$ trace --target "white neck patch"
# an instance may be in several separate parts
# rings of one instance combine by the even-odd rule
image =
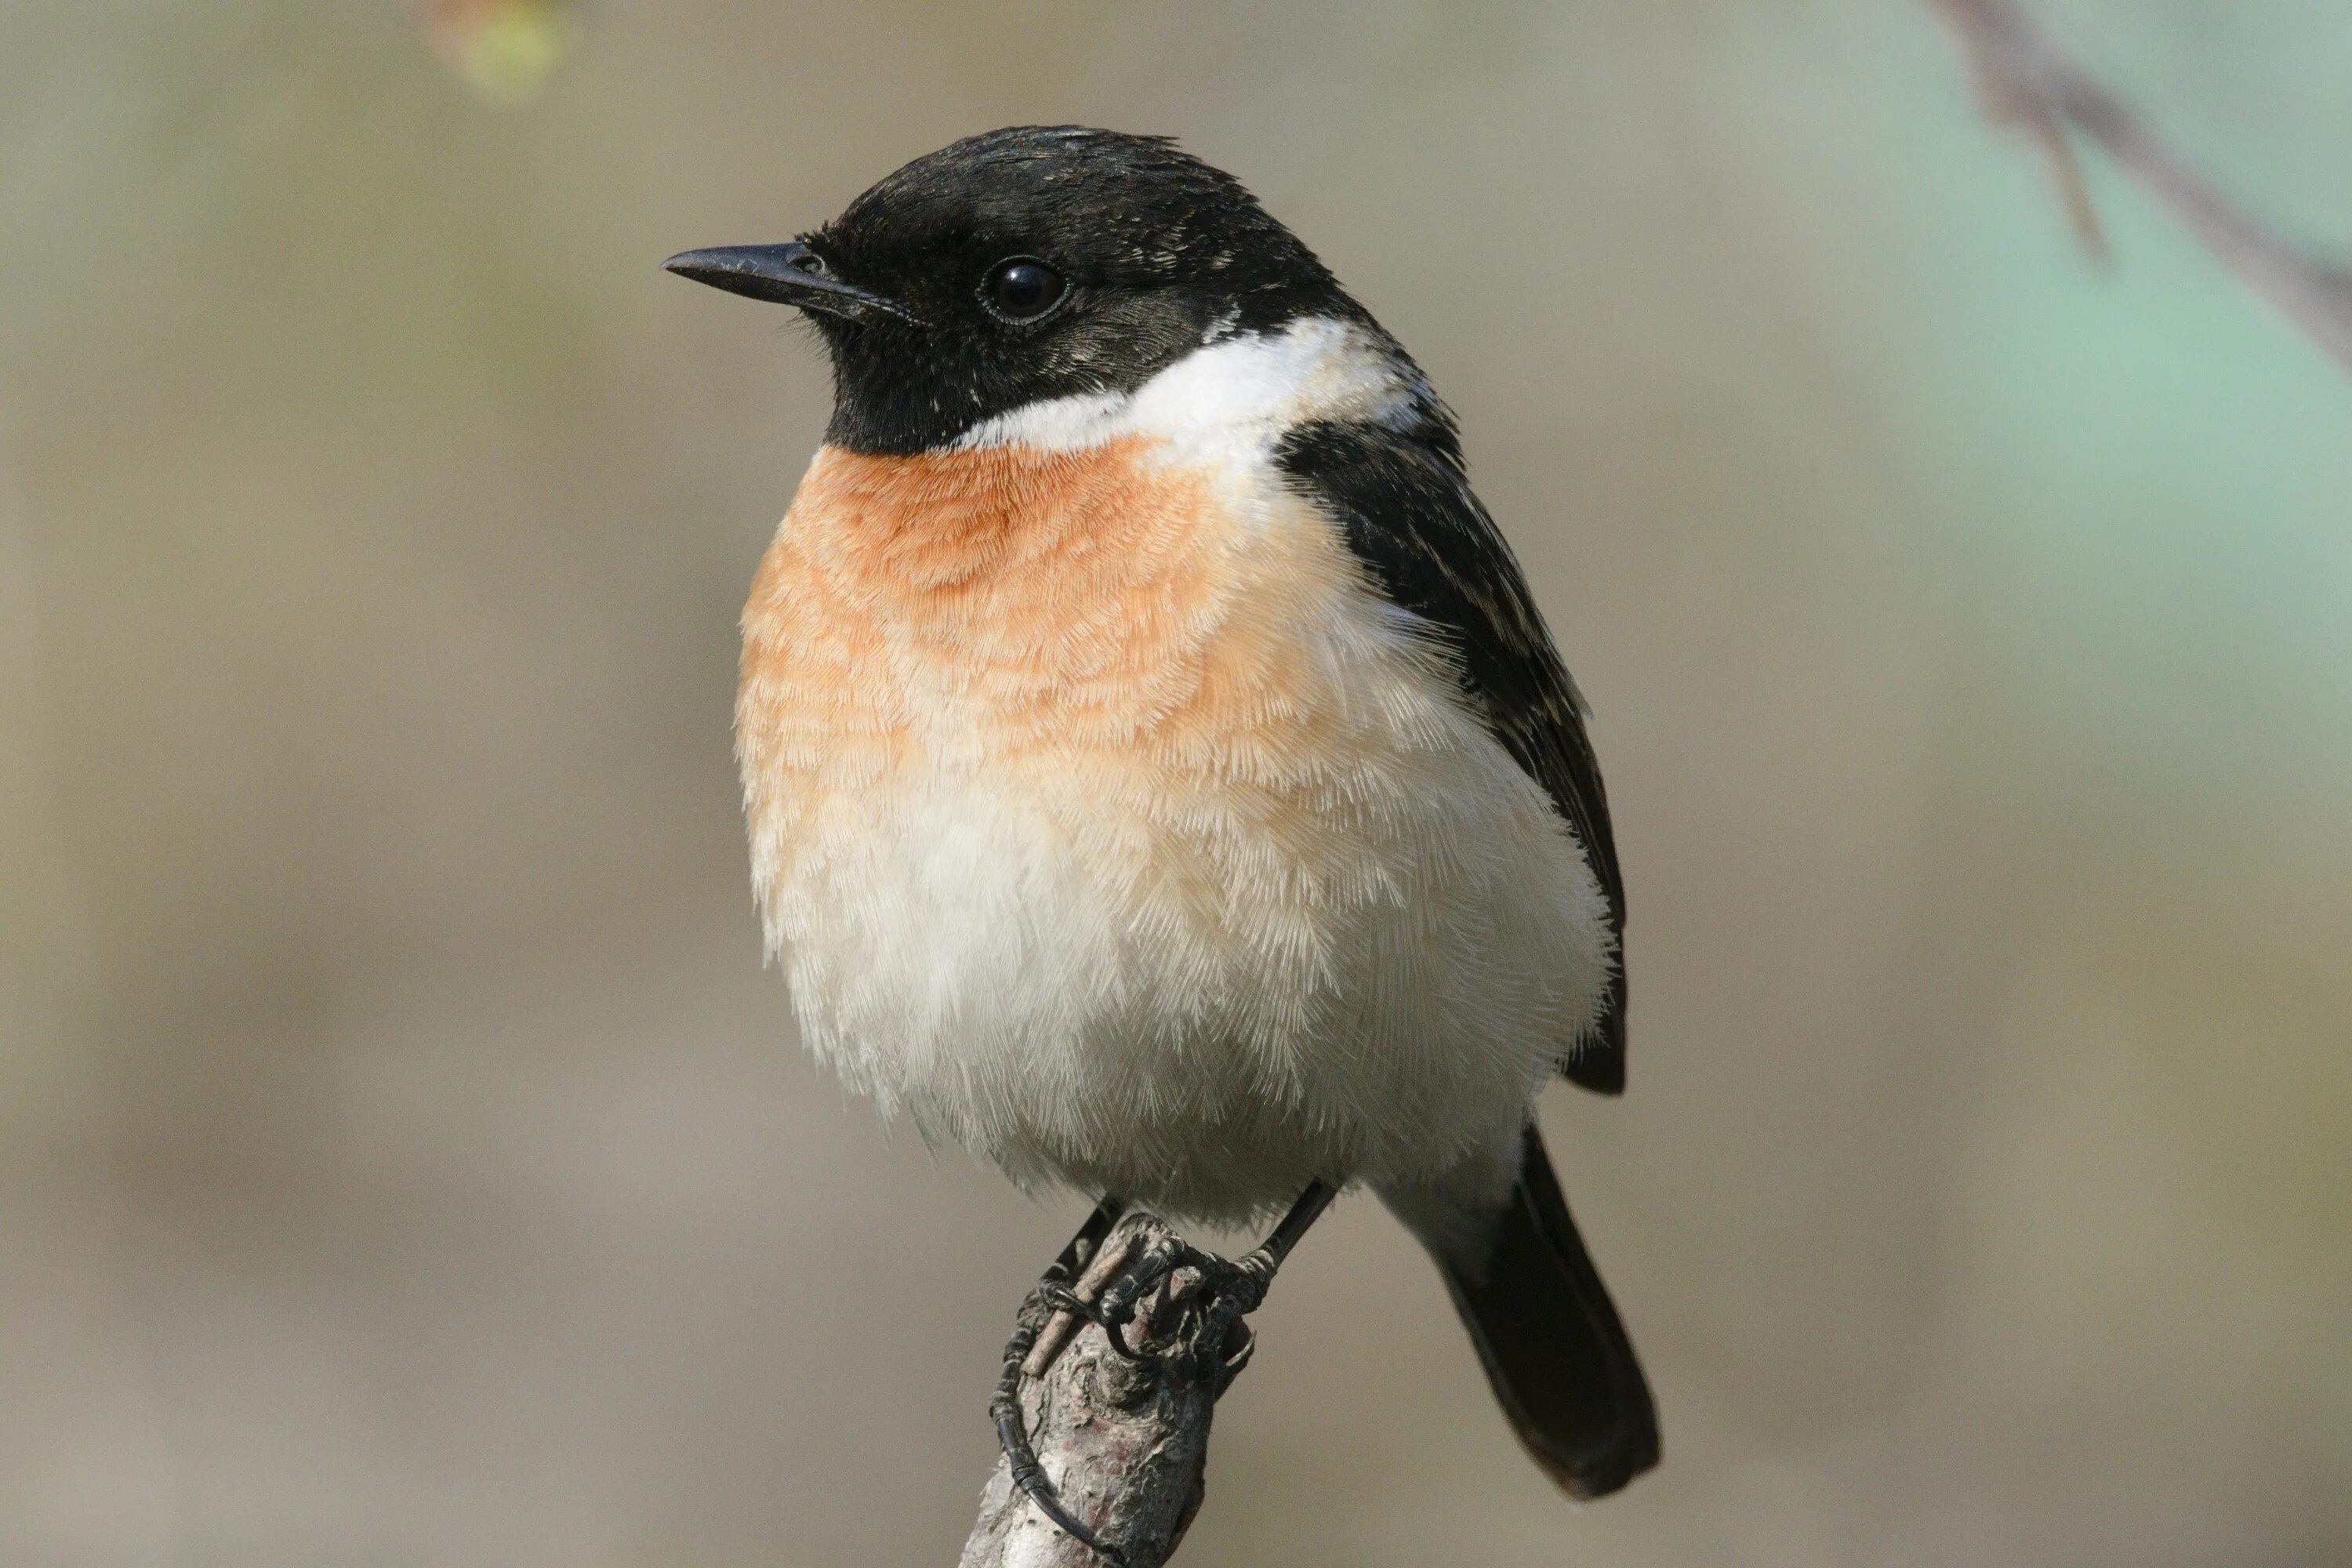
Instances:
[[[1402,425],[1417,416],[1416,395],[1427,395],[1386,347],[1360,326],[1321,316],[1295,321],[1275,335],[1226,331],[1129,392],[1078,395],[1032,403],[974,426],[955,443],[959,449],[1012,446],[1080,451],[1126,437],[1150,437],[1184,447],[1270,447],[1290,429],[1322,419]]]

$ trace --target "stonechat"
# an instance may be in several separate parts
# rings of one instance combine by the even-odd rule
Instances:
[[[1263,1274],[1339,1187],[1366,1184],[1420,1237],[1444,1274],[1503,1407],[1536,1461],[1575,1497],[1611,1493],[1658,1459],[1654,1405],[1633,1350],[1573,1223],[1533,1121],[1535,1098],[1557,1076],[1607,1095],[1625,1083],[1624,891],[1583,704],[1507,544],[1470,486],[1454,416],[1405,350],[1235,179],[1154,136],[1024,126],[971,137],[905,165],[794,243],[690,251],[667,263],[683,277],[804,311],[828,350],[836,394],[830,428],[759,569],[745,613],[736,731],[758,903],[807,1047],[882,1110],[957,1140],[1024,1185],[1059,1184],[1205,1223],[1288,1213]]]

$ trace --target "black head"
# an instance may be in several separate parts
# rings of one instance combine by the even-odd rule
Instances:
[[[907,164],[864,193],[836,219],[793,244],[690,252],[669,260],[670,270],[727,289],[801,307],[822,331],[834,364],[837,403],[827,439],[861,451],[909,452],[942,447],[979,422],[1043,397],[1131,389],[1221,331],[1269,330],[1307,315],[1328,315],[1373,325],[1313,254],[1231,176],[1176,149],[1169,140],[1076,127],[1013,127],[967,139]]]

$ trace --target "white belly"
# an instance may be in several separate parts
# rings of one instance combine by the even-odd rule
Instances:
[[[1269,491],[1202,525],[1163,523],[1161,550],[1092,534],[1082,581],[985,587],[952,572],[952,606],[898,555],[867,576],[847,561],[876,529],[821,457],[754,592],[740,727],[759,889],[806,1044],[854,1087],[1031,1183],[1057,1182],[1151,1202],[1187,1216],[1233,1218],[1286,1202],[1310,1179],[1422,1182],[1517,1133],[1531,1100],[1592,1022],[1612,959],[1603,900],[1572,837],[1543,795],[1463,706],[1451,669],[1365,590],[1324,518]],[[1024,594],[1064,605],[1123,595],[1059,663],[1018,629]]]

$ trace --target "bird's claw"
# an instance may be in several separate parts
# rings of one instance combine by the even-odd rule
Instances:
[[[1139,1216],[1120,1230],[1124,1204],[1108,1197],[1023,1303],[990,1409],[1013,1484],[1055,1526],[1118,1568],[1126,1568],[1122,1553],[1072,1514],[1039,1462],[1028,1432],[1022,1394],[1028,1381],[1045,1376],[1078,1321],[1098,1325],[1111,1349],[1139,1374],[1136,1396],[1162,1378],[1196,1380],[1220,1397],[1251,1359],[1255,1339],[1244,1320],[1262,1304],[1282,1259],[1331,1200],[1335,1188],[1319,1180],[1309,1186],[1261,1246],[1233,1260],[1195,1247],[1152,1216]],[[1145,1342],[1130,1342],[1129,1330],[1144,1321]]]
[[[1255,1340],[1242,1320],[1264,1301],[1276,1262],[1263,1247],[1233,1261],[1194,1247],[1154,1222],[1141,1246],[1119,1259],[1066,1256],[1049,1269],[1024,1301],[990,1410],[1013,1481],[1056,1527],[1119,1568],[1124,1561],[1119,1551],[1071,1513],[1035,1457],[1021,1401],[1026,1382],[1045,1374],[1062,1344],[1054,1329],[1059,1318],[1097,1324],[1112,1350],[1151,1381],[1162,1376],[1200,1378],[1220,1395],[1249,1361]],[[1146,1337],[1140,1343],[1129,1338],[1139,1319],[1146,1322]],[[1104,1264],[1115,1269],[1106,1280],[1094,1278]],[[1195,1278],[1188,1284],[1176,1278],[1188,1269]],[[1099,1268],[1078,1270],[1082,1261],[1096,1261]]]
[[[1040,1290],[1049,1307],[1097,1325],[1117,1354],[1130,1362],[1151,1363],[1196,1375],[1214,1374],[1219,1393],[1247,1360],[1251,1337],[1241,1321],[1263,1304],[1274,1273],[1275,1260],[1261,1248],[1234,1260],[1204,1250],[1161,1229],[1089,1300],[1057,1281],[1041,1284]],[[1157,1303],[1152,1336],[1158,1345],[1133,1342],[1129,1332],[1146,1305],[1175,1283],[1178,1273],[1189,1270],[1196,1278],[1191,1287]],[[1171,1325],[1155,1321],[1172,1303],[1181,1316]]]

